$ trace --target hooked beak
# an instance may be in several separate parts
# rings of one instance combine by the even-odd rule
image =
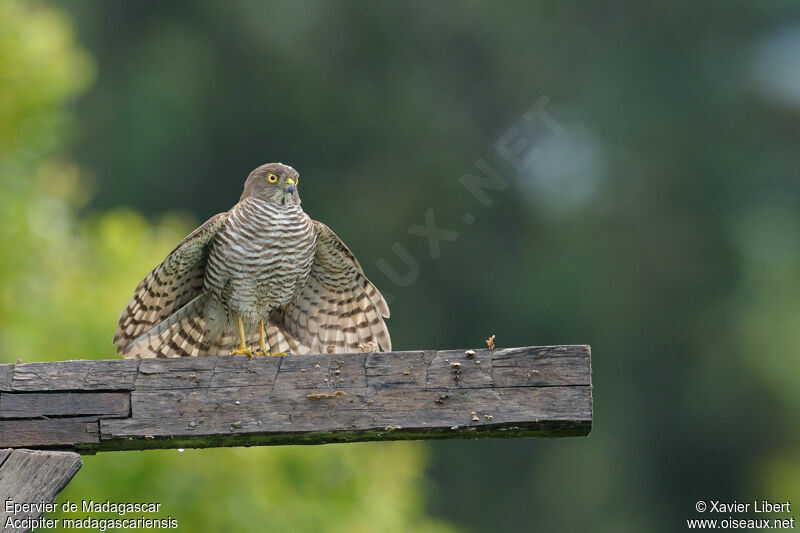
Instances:
[[[285,189],[288,193],[293,194],[296,190],[296,181],[292,178],[288,178],[285,183],[286,183]]]

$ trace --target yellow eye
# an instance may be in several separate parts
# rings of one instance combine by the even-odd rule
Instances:
[[[269,183],[276,183],[278,180],[279,179],[277,174],[273,173],[269,173],[267,176],[267,181],[268,179]]]

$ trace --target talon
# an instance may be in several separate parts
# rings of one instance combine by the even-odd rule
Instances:
[[[231,355],[246,355],[252,358],[256,354],[252,351],[246,346],[235,349],[231,350]]]

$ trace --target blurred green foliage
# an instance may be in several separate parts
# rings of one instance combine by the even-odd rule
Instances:
[[[390,328],[396,349],[476,346],[493,332],[499,346],[589,342],[593,348],[596,426],[588,439],[414,443],[313,448],[113,454],[89,458],[68,497],[121,495],[159,499],[183,521],[224,529],[223,521],[245,511],[242,528],[333,529],[435,528],[420,509],[473,531],[681,531],[699,499],[750,500],[766,497],[800,504],[800,360],[797,349],[800,326],[800,129],[800,6],[795,2],[632,2],[357,2],[150,1],[97,3],[63,0],[77,37],[70,36],[68,15],[34,4],[2,1],[0,65],[2,163],[2,292],[0,341],[6,360],[110,356],[113,323],[136,283],[193,224],[235,203],[247,172],[264,161],[279,160],[294,165],[303,176],[301,194],[306,212],[331,226],[355,252],[371,279],[393,298]],[[480,156],[509,182],[506,191],[487,191],[492,204],[481,205],[458,181]],[[512,126],[541,152],[529,168],[518,172],[496,150],[495,141]],[[407,233],[431,207],[439,227],[460,233],[432,259],[425,239]],[[400,287],[375,263],[381,258],[402,272],[393,242],[404,246],[420,266],[414,282]],[[543,95],[562,133],[522,121],[522,113]],[[364,471],[351,467],[338,480],[366,475],[369,483],[328,488],[330,468],[344,468],[357,458]],[[287,501],[260,496],[275,487]],[[195,459],[209,464],[187,469],[180,465]]]
[[[45,4],[3,0],[0,4],[0,171],[3,192],[0,202],[0,362],[115,357],[110,341],[118,314],[139,279],[189,231],[195,222],[175,215],[162,216],[154,224],[129,208],[88,215],[78,213],[92,195],[88,180],[62,150],[74,121],[69,105],[92,81],[93,67],[85,52],[76,44],[67,15]],[[157,518],[175,517],[183,531],[451,531],[450,527],[425,515],[421,487],[427,453],[423,445],[406,444],[260,448],[110,453],[84,457],[84,467],[58,501],[162,502]],[[85,518],[86,512],[55,515]]]

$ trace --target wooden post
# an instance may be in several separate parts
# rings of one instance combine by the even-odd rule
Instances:
[[[81,453],[134,449],[297,444],[413,439],[560,437],[589,435],[592,425],[591,348],[580,345],[519,348],[260,357],[232,356],[140,360],[90,360],[0,365],[0,448],[27,448],[68,450]],[[80,457],[74,453],[17,450],[5,453],[5,462],[0,470],[0,496],[19,502],[51,502],[81,466]]]
[[[43,512],[51,512],[55,510],[54,501],[57,495],[68,483],[81,467],[82,463],[81,456],[74,452],[18,450],[5,449],[0,451],[0,527],[3,532],[26,532],[34,528],[50,528],[45,518],[38,521]]]

